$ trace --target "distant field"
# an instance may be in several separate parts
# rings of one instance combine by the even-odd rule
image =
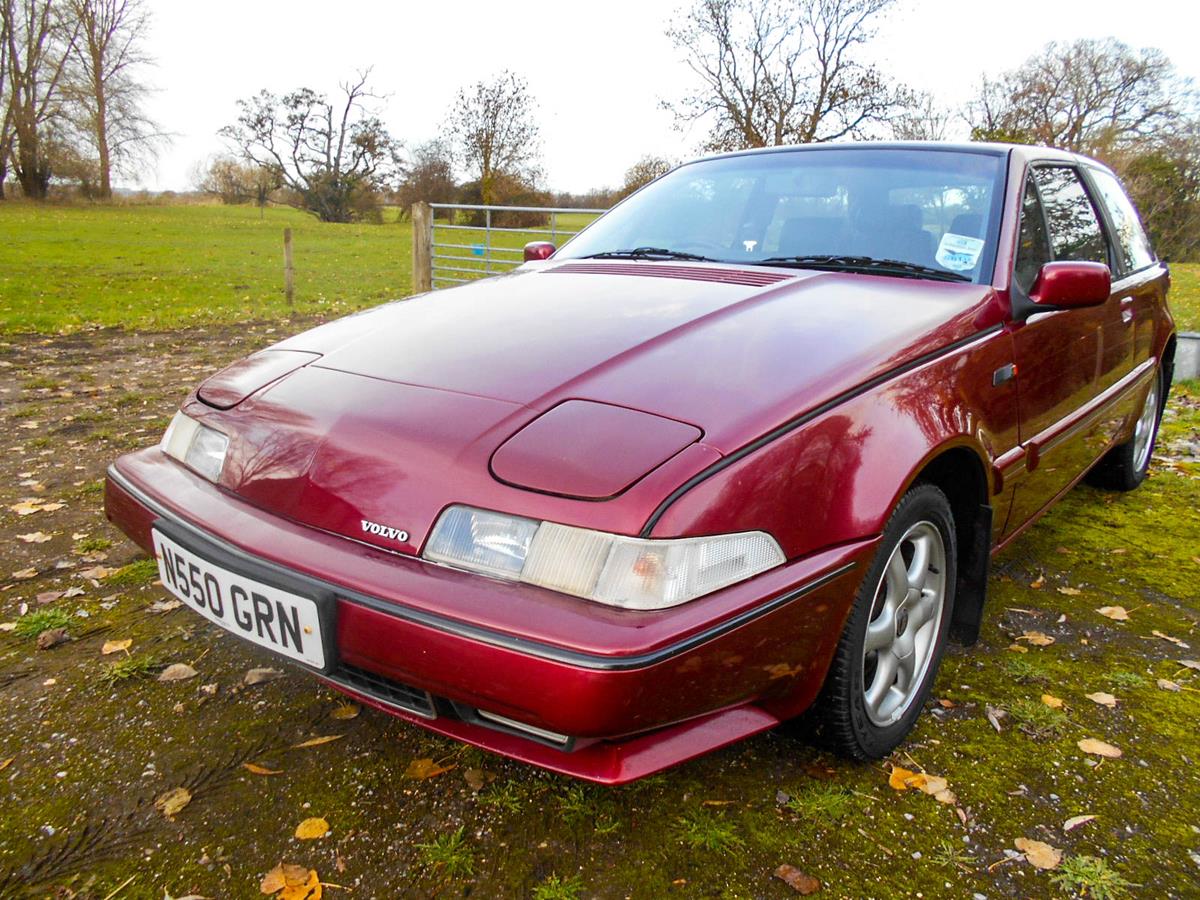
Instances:
[[[58,332],[111,324],[137,329],[165,329],[187,324],[270,320],[286,317],[282,267],[282,230],[293,228],[297,314],[335,316],[411,293],[411,226],[406,222],[370,225],[328,225],[294,209],[272,208],[261,219],[257,208],[216,206],[42,207],[0,202],[0,332]],[[1180,331],[1200,331],[1200,264],[1174,264],[1171,304]],[[471,259],[438,261],[457,268],[480,269],[484,232],[437,229],[436,240],[463,246],[437,252]],[[517,249],[538,235],[495,232],[493,245]],[[557,218],[558,229],[576,232],[593,217],[569,213]],[[566,234],[558,234],[556,244],[565,244]],[[444,277],[463,277],[461,273],[443,272]]]
[[[381,225],[332,225],[292,209],[272,208],[262,218],[254,207],[199,206],[59,207],[0,202],[0,330],[53,332],[99,325],[121,325],[132,328],[168,328],[199,322],[231,322],[279,318],[287,314],[283,288],[282,233],[285,226],[294,229],[295,309],[300,314],[340,314],[411,293],[411,228],[406,222]]]

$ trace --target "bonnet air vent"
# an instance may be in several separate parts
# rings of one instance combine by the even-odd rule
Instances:
[[[772,272],[700,266],[668,265],[646,262],[614,264],[610,263],[577,262],[561,264],[545,271],[545,273],[583,274],[600,274],[667,278],[760,287],[775,284],[795,277],[794,275]]]

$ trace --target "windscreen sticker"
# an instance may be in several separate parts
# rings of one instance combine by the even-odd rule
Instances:
[[[985,241],[981,239],[947,232],[943,236],[939,245],[935,258],[938,264],[953,271],[966,271],[974,268],[985,245]]]

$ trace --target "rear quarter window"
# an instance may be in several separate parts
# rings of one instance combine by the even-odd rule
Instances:
[[[1113,226],[1118,261],[1123,272],[1131,272],[1146,268],[1155,262],[1156,258],[1135,207],[1118,181],[1111,173],[1098,169],[1090,169],[1091,176],[1100,194]]]

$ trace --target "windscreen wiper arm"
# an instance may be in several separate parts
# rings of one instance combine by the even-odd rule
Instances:
[[[589,259],[668,259],[711,262],[717,261],[708,257],[669,249],[644,246],[630,249],[606,251],[587,255],[580,258]]]
[[[799,255],[773,257],[752,261],[756,265],[790,266],[832,271],[838,270],[845,271],[874,272],[881,274],[891,274],[906,277],[925,277],[947,281],[970,282],[971,277],[958,273],[895,259],[882,259],[866,256],[840,255]]]

